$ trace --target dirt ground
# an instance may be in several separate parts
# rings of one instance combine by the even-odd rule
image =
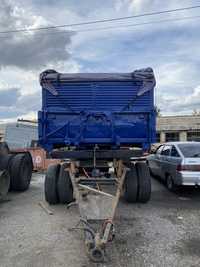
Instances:
[[[200,266],[200,190],[196,189],[186,189],[182,190],[177,194],[170,193],[166,189],[159,181],[152,179],[152,200],[147,204],[143,205],[141,204],[133,205],[121,202],[118,208],[116,219],[116,237],[112,244],[109,244],[107,251],[107,259],[105,263],[99,264],[91,263],[88,259],[85,252],[82,233],[78,232],[70,231],[69,228],[75,226],[79,218],[78,210],[75,206],[67,210],[66,206],[60,205],[52,206],[53,215],[49,215],[37,204],[41,201],[44,201],[43,190],[44,175],[38,174],[34,174],[30,190],[21,194],[11,193],[8,196],[8,200],[0,204],[0,267],[89,267],[114,267],[171,266],[190,267]]]

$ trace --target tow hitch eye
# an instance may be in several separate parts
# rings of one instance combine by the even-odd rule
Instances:
[[[104,254],[105,254],[103,249],[95,247],[89,250],[89,255],[90,259],[94,262],[103,262],[104,260]]]

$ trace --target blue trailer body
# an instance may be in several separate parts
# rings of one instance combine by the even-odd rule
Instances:
[[[73,146],[79,149],[84,149],[96,145],[114,148],[122,146],[140,146],[145,150],[149,148],[150,144],[155,141],[155,120],[154,97],[155,78],[151,68],[147,68],[130,73],[98,74],[61,74],[51,70],[43,72],[40,77],[40,83],[42,87],[42,110],[38,112],[39,132],[39,142],[42,147],[49,151],[57,147]]]

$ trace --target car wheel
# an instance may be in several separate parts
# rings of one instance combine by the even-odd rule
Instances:
[[[166,181],[166,185],[169,191],[174,192],[176,189],[177,188],[175,184],[174,183],[173,179],[171,175],[167,175]]]
[[[147,160],[146,163],[149,169],[149,172],[151,176],[155,176],[152,171],[149,165],[149,162]]]

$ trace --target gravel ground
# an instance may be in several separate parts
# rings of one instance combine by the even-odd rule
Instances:
[[[116,237],[112,244],[109,244],[107,251],[107,259],[105,263],[101,264],[90,263],[85,253],[83,241],[81,233],[69,231],[69,228],[74,226],[78,222],[79,216],[76,206],[67,211],[66,206],[59,205],[50,207],[54,215],[48,215],[38,204],[43,198],[43,186],[44,176],[39,174],[34,174],[30,190],[26,192],[18,194],[13,193],[8,195],[8,200],[0,204],[0,267],[57,267],[61,266],[72,267],[114,267],[171,266],[190,267],[200,266],[200,190],[194,189],[186,189],[182,190],[177,194],[173,194],[167,191],[159,181],[152,179],[152,199],[148,204],[142,205],[132,205],[122,202],[119,205],[116,220]]]

